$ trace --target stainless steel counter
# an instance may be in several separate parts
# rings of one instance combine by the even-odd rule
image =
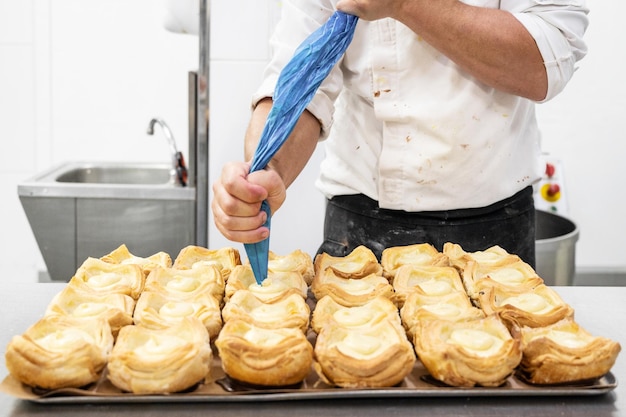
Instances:
[[[39,404],[20,400],[0,393],[0,416],[115,416],[204,416],[208,415],[271,417],[290,416],[371,416],[384,417],[405,415],[422,416],[519,416],[548,417],[561,416],[580,417],[626,416],[626,353],[622,351],[612,371],[620,383],[614,391],[598,396],[569,397],[477,397],[401,399],[397,398],[300,401],[245,403],[208,403],[170,404],[166,403],[144,404]],[[558,292],[576,311],[576,321],[593,334],[605,336],[618,341],[626,350],[626,287],[554,287]],[[0,284],[0,343],[4,349],[12,336],[23,332],[41,316],[52,297],[64,287],[65,283]],[[0,365],[0,379],[8,375],[3,359]]]

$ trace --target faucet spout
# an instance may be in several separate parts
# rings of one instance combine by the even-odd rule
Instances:
[[[186,186],[188,173],[182,152],[178,151],[174,137],[171,130],[164,120],[158,117],[150,120],[147,130],[147,134],[152,135],[154,134],[154,127],[156,124],[160,125],[164,134],[166,140],[167,140],[170,150],[172,165],[171,173],[172,181],[177,184],[182,186]]]

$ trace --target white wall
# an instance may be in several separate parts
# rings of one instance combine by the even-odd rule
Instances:
[[[197,37],[169,33],[161,27],[161,3],[153,0],[34,0],[30,1],[0,0],[0,123],[5,151],[0,153],[0,195],[2,199],[0,246],[4,279],[35,280],[44,265],[17,196],[17,183],[57,162],[77,159],[167,161],[167,148],[159,133],[154,137],[144,135],[150,117],[162,116],[172,129],[184,154],[187,150],[187,72],[197,69]],[[614,16],[626,11],[626,4],[618,0],[592,2],[591,24],[587,38],[590,50],[567,90],[555,100],[537,107],[547,152],[562,159],[566,172],[566,192],[570,216],[581,228],[577,249],[577,265],[581,268],[626,268],[622,250],[626,245],[626,220],[620,180],[626,176],[626,164],[621,163],[626,132],[620,124],[626,109],[626,83],[622,82],[620,70],[626,64],[622,44],[626,39],[626,29],[614,23]],[[224,161],[241,157],[241,139],[249,114],[249,97],[259,81],[268,53],[266,39],[280,12],[280,0],[212,0],[211,78],[210,175],[214,179]],[[317,151],[314,162],[289,192],[289,200],[273,220],[272,249],[281,254],[299,247],[313,254],[321,238],[323,200],[312,185],[322,153]],[[209,220],[210,247],[218,247],[230,244],[219,235]]]

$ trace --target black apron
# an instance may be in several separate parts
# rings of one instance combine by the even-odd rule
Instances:
[[[364,245],[373,251],[379,260],[384,249],[390,247],[422,243],[429,243],[442,252],[444,242],[458,243],[466,252],[484,250],[497,244],[510,253],[518,255],[531,266],[535,268],[535,212],[533,194],[533,190],[530,186],[511,197],[486,207],[443,211],[411,212],[383,209],[379,208],[377,202],[363,195],[336,196],[327,201],[324,229],[324,241],[317,252],[336,256],[346,256],[359,245]]]

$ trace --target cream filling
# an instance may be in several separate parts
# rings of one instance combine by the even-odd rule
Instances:
[[[151,335],[142,345],[138,346],[133,349],[134,354],[138,357],[152,358],[171,354],[179,350],[182,346],[186,344],[185,340],[179,337],[172,335],[163,336],[157,335]]]
[[[444,280],[430,279],[431,280],[419,282],[417,285],[428,295],[442,295],[450,293],[453,289],[452,285],[447,281]]]
[[[533,293],[526,293],[504,299],[500,304],[501,305],[509,304],[521,310],[536,314],[544,314],[551,311],[553,309],[553,305],[548,302],[545,298]]]
[[[244,339],[255,345],[266,346],[273,346],[278,344],[282,342],[285,338],[283,334],[266,329],[256,328],[252,327],[243,335]]]
[[[474,353],[479,356],[485,357],[492,356],[500,350],[504,343],[504,341],[490,333],[474,329],[457,329],[452,331],[447,343],[459,346]]]
[[[283,317],[289,316],[291,313],[295,313],[297,310],[293,304],[293,303],[286,304],[262,304],[256,307],[250,311],[251,316],[256,319],[260,321],[274,321]]]
[[[419,265],[426,264],[430,263],[431,259],[430,255],[422,253],[406,253],[401,255],[397,259],[396,264],[399,266],[409,264]]]
[[[514,285],[523,283],[525,281],[525,277],[522,271],[512,268],[502,268],[488,274],[492,279],[503,284],[510,284]]]
[[[421,308],[430,312],[442,318],[455,318],[461,315],[462,311],[458,306],[452,304],[446,303],[438,303],[440,304],[425,305],[421,307]]]
[[[575,333],[563,331],[555,330],[550,330],[546,335],[546,337],[558,344],[565,347],[572,348],[579,348],[584,346],[588,344],[587,338],[582,336]]]
[[[95,317],[99,316],[108,310],[111,307],[108,305],[103,303],[85,302],[79,305],[72,311],[72,315],[76,317],[82,318],[91,317]]]
[[[80,330],[68,328],[68,329],[57,330],[53,332],[49,333],[38,339],[36,339],[36,343],[43,348],[50,351],[59,352],[70,352],[70,348],[77,343],[88,343],[93,344],[94,342],[93,338],[88,334]]]
[[[372,284],[364,279],[344,279],[339,281],[342,287],[348,292],[353,295],[366,294],[372,291]]]
[[[170,301],[161,306],[159,310],[159,315],[163,317],[175,319],[192,316],[194,314],[195,310],[192,304],[183,302],[176,302]]]
[[[362,326],[370,322],[374,316],[374,312],[372,310],[356,307],[358,308],[346,308],[337,310],[333,315],[334,320],[340,325],[346,327],[357,327]]]
[[[89,286],[94,288],[103,289],[116,285],[122,280],[122,276],[119,274],[109,272],[107,273],[103,273],[91,276],[87,279]]]
[[[249,290],[254,293],[265,295],[269,295],[281,293],[290,287],[278,280],[274,280],[268,277],[263,281],[261,285],[254,283],[249,286]]]
[[[336,344],[337,349],[342,353],[348,356],[358,359],[368,359],[377,355],[383,346],[381,338],[373,336],[361,334],[356,332],[349,332],[343,339]]]
[[[167,282],[166,287],[167,289],[178,292],[183,292],[187,293],[195,291],[200,285],[200,282],[195,278],[187,277],[183,277],[177,276]]]

